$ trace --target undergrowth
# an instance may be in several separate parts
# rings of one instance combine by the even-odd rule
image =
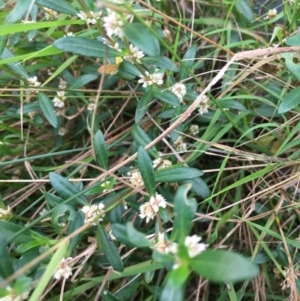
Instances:
[[[298,32],[299,0],[285,1],[275,9],[272,3],[246,0],[208,1],[172,1],[21,0],[17,1],[0,1],[1,98],[0,103],[0,300],[219,300],[299,300],[299,237],[298,182],[300,77],[299,58],[300,36]]]

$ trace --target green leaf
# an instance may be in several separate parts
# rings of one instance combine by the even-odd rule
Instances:
[[[142,120],[149,108],[150,103],[153,101],[154,97],[153,89],[149,89],[151,90],[146,91],[140,99],[137,105],[135,115],[135,122],[137,123]]]
[[[94,138],[94,151],[97,162],[98,163],[100,167],[104,168],[106,171],[108,168],[108,158],[105,141],[104,137],[101,131],[102,130],[98,130]]]
[[[53,44],[53,46],[60,50],[88,57],[95,57],[99,58],[104,57],[115,57],[120,56],[120,53],[116,50],[107,46],[103,42],[86,38],[80,37],[66,37],[56,40]]]
[[[5,240],[9,240],[10,238],[15,236],[15,234],[22,230],[23,230],[24,226],[22,226],[9,222],[1,220],[0,219],[0,224],[1,234],[4,238]],[[19,243],[31,241],[33,240],[31,234],[32,236],[33,231],[29,230],[26,230],[26,231],[21,234],[23,235],[18,236],[11,241],[8,242]]]
[[[30,290],[30,285],[32,284],[33,280],[33,279],[29,277],[22,276],[16,280],[13,286],[13,288],[17,296],[18,296],[26,292],[29,292]]]
[[[68,228],[67,233],[68,236],[84,225],[85,218],[83,212],[80,210],[79,210],[72,216],[75,217],[71,220],[70,221]],[[83,232],[81,232],[70,240],[69,248],[68,250],[68,254],[72,254],[73,251],[79,244],[80,243],[83,236]]]
[[[210,196],[211,193],[210,190],[207,185],[203,180],[204,179],[197,177],[199,178],[195,178],[184,181],[182,181],[182,184],[192,184],[191,191],[197,195],[204,199]]]
[[[154,98],[155,97],[162,101],[172,105],[173,106],[178,107],[176,106],[180,106],[180,102],[177,96],[172,92],[168,90],[161,91],[156,89],[153,89],[154,94]]]
[[[203,175],[203,172],[195,168],[185,167],[176,167],[173,166],[166,168],[156,171],[155,172],[155,181],[158,182],[172,183],[173,182],[179,182],[191,179],[196,178]]]
[[[300,86],[299,86],[295,88],[287,94],[286,94],[278,108],[278,113],[281,114],[285,113],[291,110],[297,106],[300,102]]]
[[[150,56],[158,56],[160,53],[159,41],[158,40],[149,30],[146,26],[140,23],[129,23],[124,25],[124,32],[125,36],[133,45],[137,47],[141,50],[146,54]]]
[[[60,245],[60,246],[52,257],[45,271],[42,276],[39,280],[37,286],[33,292],[28,300],[29,301],[36,301],[40,300],[40,296],[45,292],[45,289],[50,281],[53,279],[53,275],[56,269],[63,258],[65,257],[68,246],[68,242],[65,243]]]
[[[184,55],[183,58],[182,62],[180,66],[180,70],[179,77],[180,81],[185,79],[189,77],[191,72],[191,70],[194,64],[194,60],[196,55],[198,45],[195,44],[188,48],[188,49]]]
[[[9,14],[6,18],[4,23],[7,24],[9,24],[14,23],[20,20],[28,11],[32,2],[32,0],[19,0],[14,6],[12,10],[11,10]]]
[[[74,195],[79,194],[80,191],[72,184],[66,179],[60,175],[56,173],[50,171],[49,176],[50,182],[53,188],[63,197],[67,199],[72,198],[74,199]],[[89,205],[89,204],[86,199],[82,196],[77,196],[75,199],[76,202],[81,205]]]
[[[101,296],[101,300],[106,301],[121,301],[120,299],[116,297],[111,293],[108,291],[106,291],[102,293]]]
[[[45,7],[49,8],[58,12],[63,13],[70,15],[77,15],[78,11],[72,6],[65,1],[63,0],[58,1],[56,0],[36,0],[36,4],[39,4]]]
[[[115,237],[116,237],[117,241],[118,241],[129,247],[135,247],[135,245],[133,244],[128,236],[127,231],[127,229],[125,225],[117,223],[115,223],[111,225],[112,232]]]
[[[39,92],[38,95],[38,99],[39,105],[43,113],[50,124],[55,128],[59,127],[58,126],[58,121],[53,104],[45,94],[41,92]]]
[[[72,89],[77,89],[81,88],[87,84],[97,79],[100,76],[93,74],[87,74],[83,75],[78,78],[71,84],[69,88]]]
[[[131,131],[134,140],[138,145],[145,146],[151,142],[151,140],[148,135],[144,132],[142,128],[135,124],[132,128],[132,133]],[[158,154],[154,146],[152,148],[148,150],[151,155],[156,158],[158,157]]]
[[[295,64],[293,61],[293,55],[288,53],[289,54],[282,54],[281,56],[285,58],[285,65],[286,67],[295,78],[296,79],[299,81],[300,81],[300,64]]]
[[[124,269],[124,267],[120,256],[118,250],[115,245],[101,225],[98,225],[98,232],[103,252],[104,252],[109,262],[116,271],[122,272]]]
[[[186,281],[189,275],[189,270],[187,265],[180,265],[178,268],[171,271],[168,281],[170,284],[171,285],[175,287],[178,286],[182,286]]]
[[[7,66],[16,74],[25,79],[29,78],[29,76],[27,72],[23,66],[20,62],[17,62],[13,63],[8,63]],[[5,47],[1,55],[1,59],[6,60],[4,59],[13,58],[14,56],[14,54],[8,50],[9,49]]]
[[[153,166],[152,161],[147,152],[141,145],[138,150],[138,154],[137,159],[138,168],[140,172],[145,185],[146,189],[150,195],[151,196],[155,196],[156,192],[155,180]]]
[[[175,63],[170,59],[168,57],[162,56],[159,56],[155,57],[145,57],[141,60],[143,64],[151,65],[155,65],[155,66],[160,68],[166,70],[174,72],[178,72],[179,70],[179,69],[176,63]]]
[[[235,7],[240,14],[247,20],[250,22],[252,22],[254,19],[254,17],[252,9],[247,0],[240,0],[235,3]]]
[[[288,46],[300,46],[300,34],[295,34],[297,35],[294,35],[286,39],[285,42]]]
[[[48,192],[45,192],[44,195],[45,198],[50,207],[55,207],[63,202],[63,200],[57,196],[52,194]]]
[[[223,250],[207,250],[195,257],[190,259],[189,263],[193,270],[202,277],[204,277],[210,280],[217,282],[234,282],[243,280],[250,279],[256,276],[259,272],[258,266],[252,263],[250,258],[243,257],[243,256],[237,253],[232,252]]]
[[[160,301],[172,301],[174,300],[179,301],[183,301],[184,299],[184,295],[185,291],[184,290],[184,286],[175,286],[171,283],[168,280],[161,294]]]
[[[193,199],[188,199],[187,194],[191,186],[187,184],[179,187],[176,193],[174,200],[174,214],[175,216],[171,238],[171,240],[175,240],[184,241],[185,238],[189,233],[193,225],[192,220],[196,211],[197,207],[197,202]]]
[[[0,234],[0,259],[1,257],[0,264],[0,276],[4,278],[5,279],[12,275],[14,272],[12,261],[9,255],[9,253],[7,247],[7,242],[3,234],[1,232]]]
[[[136,230],[131,222],[128,222],[126,225],[126,229],[128,238],[129,238],[131,243],[135,246],[140,248],[153,246],[152,245],[152,243],[148,240],[144,234]]]
[[[60,233],[61,229],[60,223],[59,221],[60,217],[65,215],[68,216],[68,220],[74,220],[75,218],[75,212],[74,208],[70,205],[66,204],[63,204],[56,206],[51,215],[51,222],[57,232]]]

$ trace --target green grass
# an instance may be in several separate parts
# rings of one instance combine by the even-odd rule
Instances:
[[[297,32],[300,1],[284,2],[274,17],[268,17],[269,2],[263,7],[256,1],[245,0],[211,1],[142,1],[130,2],[82,0],[69,1],[39,0],[34,4],[29,0],[0,2],[0,66],[0,300],[39,300],[214,300],[298,300],[300,291],[299,272],[299,158],[299,56],[300,36]],[[84,11],[89,19],[99,10],[103,13],[93,24],[80,19],[76,14]],[[107,20],[115,12],[120,29],[111,34]],[[186,93],[178,97],[181,88],[171,89],[177,82],[185,85]],[[144,53],[144,57],[130,57],[135,46]],[[58,12],[47,20],[45,7]],[[99,74],[98,69],[113,70],[115,74]],[[58,267],[65,268],[66,276],[58,277]],[[20,20],[32,20],[36,22],[23,24]],[[106,38],[111,47],[104,44],[102,38]],[[32,80],[35,76],[39,83],[35,86]]]

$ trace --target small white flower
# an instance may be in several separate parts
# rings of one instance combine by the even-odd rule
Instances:
[[[89,111],[93,111],[95,107],[95,103],[92,103],[92,102],[88,104],[87,109]]]
[[[144,53],[141,51],[136,47],[131,44],[130,43],[129,50],[128,54],[124,56],[124,59],[134,64],[136,62],[140,64],[141,64],[140,58],[144,57]]]
[[[270,9],[268,12],[268,19],[270,19],[274,18],[277,14],[277,10],[275,9]]]
[[[53,103],[54,107],[61,108],[63,108],[65,105],[64,101],[66,97],[65,96],[65,91],[57,91],[57,96],[53,99]]]
[[[199,126],[197,125],[191,125],[189,129],[189,132],[193,135],[197,135],[199,132]]]
[[[96,24],[97,20],[100,19],[102,13],[101,11],[99,12],[94,12],[90,11],[88,16],[86,13],[85,13],[81,11],[77,15],[80,19],[84,21],[88,24]]]
[[[204,96],[200,97],[200,94],[195,101],[199,101],[199,97],[200,98],[200,102],[198,106],[198,111],[200,115],[202,115],[208,112],[209,105],[208,104],[209,99],[207,95],[202,95]]]
[[[138,84],[139,83],[143,84],[143,87],[146,88],[146,87],[151,85],[156,84],[159,86],[163,84],[163,78],[164,74],[162,73],[158,73],[158,72],[151,74],[147,71],[146,70],[145,75],[140,75],[141,79],[138,80]]]
[[[159,211],[159,207],[166,208],[167,203],[166,202],[166,201],[162,195],[156,193],[156,196],[151,196],[149,202],[150,203],[152,207],[154,212],[157,213]]]
[[[168,89],[177,96],[181,103],[183,103],[183,98],[186,93],[186,86],[184,84],[180,83],[177,83],[175,84]]]
[[[123,16],[119,14],[108,8],[107,9],[107,16],[103,17],[103,25],[105,29],[107,34],[110,38],[114,35],[120,38],[121,39],[123,39],[124,35],[124,29],[123,31],[124,21],[125,21],[129,20],[128,19],[132,17],[129,15]]]
[[[163,233],[158,233],[158,240],[154,247],[156,249],[160,252],[166,254],[173,253],[173,255],[175,250],[177,253],[177,244],[175,243],[173,243],[165,239],[165,234]]]
[[[96,225],[103,220],[103,218],[105,214],[104,207],[105,207],[103,203],[98,203],[100,204],[94,204],[89,206],[85,206],[82,208],[81,209],[83,212],[85,216],[85,223],[91,223],[92,225]]]
[[[74,36],[73,32],[68,32],[68,33],[63,36],[66,37]]]
[[[205,250],[206,250],[206,244],[202,243],[198,243],[201,241],[201,237],[197,236],[198,235],[194,235],[192,236],[187,236],[184,243],[188,250],[188,253],[191,258],[192,258],[198,255]]]
[[[175,150],[178,152],[186,152],[187,150],[187,144],[183,142],[183,138],[184,140],[183,136],[179,136],[174,143]]]
[[[157,170],[163,169],[167,167],[172,166],[172,162],[169,160],[163,160],[162,158],[158,158],[158,159],[153,160],[153,167],[154,169],[157,168]]]
[[[44,7],[45,15],[46,20],[50,20],[57,19],[58,15],[58,12],[54,10]]]
[[[63,90],[67,88],[67,83],[64,79],[60,78],[59,80],[59,84],[58,87]]]
[[[11,215],[12,212],[10,206],[6,206],[8,207],[5,209],[0,207],[0,219],[3,219],[10,215]]]
[[[144,218],[146,218],[146,223],[147,223],[152,219],[155,217],[156,213],[153,208],[151,204],[148,201],[140,206],[140,212],[139,216],[143,219]]]
[[[67,257],[69,258],[63,258],[59,264],[59,265],[55,272],[53,277],[58,280],[59,280],[62,278],[68,279],[72,274],[72,270],[69,264],[74,259],[71,257]]]
[[[58,131],[58,135],[60,136],[64,136],[68,131],[68,129],[64,127],[60,127]]]
[[[37,81],[37,76],[34,76],[27,79],[27,80],[29,84],[30,85],[36,87],[40,86],[41,84],[41,83]]]
[[[126,174],[131,177],[129,177],[129,182],[134,186],[137,188],[142,187],[144,184],[142,177],[138,169],[135,169],[130,171]]]
[[[102,183],[100,186],[104,188],[103,193],[105,193],[112,192],[113,190],[111,186],[112,186],[110,181],[105,181],[107,182]]]
[[[34,20],[22,20],[20,21],[24,24],[29,24],[36,23],[36,21]]]
[[[45,208],[43,208],[39,213],[40,216],[42,216],[46,214],[47,212],[48,214],[48,210]]]

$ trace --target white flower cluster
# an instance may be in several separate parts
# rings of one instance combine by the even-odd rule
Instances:
[[[153,168],[158,170],[163,169],[172,165],[172,162],[169,160],[163,160],[162,158],[158,158],[158,159],[153,160]]]
[[[199,132],[199,126],[197,125],[191,125],[189,129],[189,132],[193,135],[197,135]]]
[[[89,223],[92,225],[96,225],[103,220],[105,214],[104,207],[105,207],[103,203],[98,203],[100,204],[93,204],[89,206],[85,206],[82,208],[81,209],[84,214],[85,218],[85,223]]]
[[[40,86],[41,84],[39,81],[38,83],[37,76],[34,76],[27,79],[29,85],[36,87]]]
[[[46,20],[50,20],[57,19],[58,15],[58,12],[54,10],[44,7],[45,16]]]
[[[198,111],[200,115],[202,115],[208,112],[209,105],[208,103],[209,99],[207,95],[203,95],[201,98],[200,95],[199,95],[196,100],[197,102],[199,97],[200,98],[200,102],[198,106]]]
[[[175,84],[168,89],[177,96],[181,103],[183,103],[183,97],[185,96],[186,92],[186,86],[184,84],[180,83],[177,83]]]
[[[80,19],[84,21],[88,24],[96,24],[97,20],[100,19],[102,12],[96,12],[90,11],[89,14],[87,14],[84,12],[80,11],[77,15]]]
[[[57,95],[58,96],[54,97],[53,102],[54,107],[61,108],[63,108],[65,105],[64,100],[66,99],[65,95],[65,91],[57,91]]]
[[[144,183],[141,175],[138,169],[134,169],[130,171],[126,174],[129,176],[129,181],[134,187],[138,188],[144,186]]]
[[[156,193],[156,196],[151,196],[149,202],[147,202],[140,206],[140,215],[139,215],[142,219],[145,218],[146,218],[146,223],[147,223],[152,219],[154,218],[160,207],[165,209],[167,204],[166,201],[162,195]]]
[[[174,143],[175,150],[178,152],[186,152],[187,150],[187,144],[182,141],[184,141],[184,137],[183,136],[179,136]]]
[[[138,80],[138,84],[139,83],[143,84],[144,89],[145,88],[148,86],[152,86],[150,85],[156,84],[159,86],[161,86],[163,83],[163,78],[164,74],[157,71],[156,69],[156,72],[152,74],[151,74],[147,71],[146,70],[145,75],[140,75],[141,79]]]
[[[11,207],[9,206],[8,205],[6,209],[0,207],[0,219],[6,219],[10,214],[11,216],[12,210],[11,212]]]
[[[136,61],[139,64],[141,64],[140,58],[144,57],[144,53],[141,51],[136,47],[131,44],[130,43],[129,50],[128,54],[124,56],[124,59],[134,64]]]
[[[73,259],[72,257],[67,257],[69,258],[63,258],[59,264],[59,265],[54,274],[53,278],[59,280],[62,278],[68,279],[72,274],[72,270],[70,264]]]
[[[114,35],[122,40],[124,36],[124,31],[123,29],[124,23],[130,19],[132,15],[122,15],[108,8],[107,9],[107,16],[103,17],[103,25],[106,31],[107,36],[111,37],[110,38]]]

